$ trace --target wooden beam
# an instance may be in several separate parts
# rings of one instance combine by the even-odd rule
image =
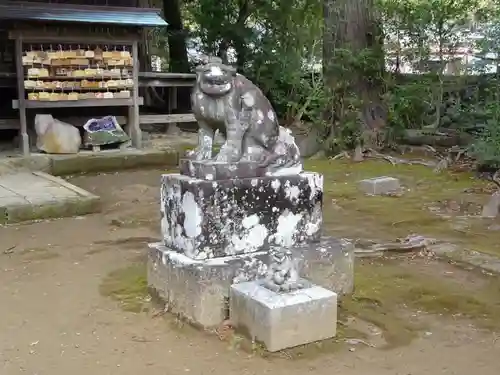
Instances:
[[[39,30],[13,30],[9,32],[9,39],[16,39],[22,36],[23,42],[30,43],[52,43],[56,44],[61,43],[104,44],[115,44],[132,45],[134,41],[141,40],[139,35],[130,34],[125,36],[121,36],[105,35],[107,36],[83,33],[79,35],[71,33],[68,35],[60,35],[55,33],[51,33],[47,31],[43,32]]]
[[[19,119],[0,119],[0,130],[16,130],[20,129],[20,123]]]
[[[154,72],[140,72],[139,74],[139,78],[160,79],[180,79],[193,80],[193,82],[196,78],[196,75],[191,73],[176,73]]]
[[[194,81],[164,80],[153,79],[149,80],[144,79],[140,78],[140,82],[139,83],[140,87],[193,87],[195,83]]]
[[[115,99],[89,99],[79,100],[71,101],[73,100],[53,101],[27,100],[26,103],[26,108],[64,108],[73,107],[71,108],[80,107],[98,107],[129,106],[133,106],[133,98],[122,99],[119,98]],[[12,100],[12,109],[19,109],[19,100]],[[142,97],[138,97],[138,105],[143,105],[144,101]]]
[[[82,117],[75,116],[71,117],[57,117],[56,119],[61,121],[72,125],[76,127],[82,127],[92,116],[86,117]],[[16,130],[20,129],[20,120],[16,118],[17,119],[0,119],[0,130]],[[127,124],[127,116],[115,116],[118,123],[122,126]],[[104,116],[94,116],[94,118],[99,118]]]
[[[197,122],[193,114],[169,114],[165,115],[159,114],[161,115],[140,115],[140,124],[159,124],[174,123]]]
[[[139,119],[141,125],[158,124],[178,123],[197,122],[193,114],[170,114],[168,115],[161,114],[157,115],[141,115]],[[75,116],[71,117],[57,117],[57,119],[77,127],[82,127],[92,116],[87,117],[79,116]],[[20,123],[19,119],[0,119],[0,130],[15,130],[20,129]],[[115,116],[115,117],[120,125],[126,125],[128,120],[126,116]],[[103,116],[95,116],[95,118],[99,118]]]

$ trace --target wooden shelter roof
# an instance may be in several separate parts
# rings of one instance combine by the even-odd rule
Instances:
[[[0,3],[0,20],[25,21],[48,21],[78,23],[144,27],[168,26],[167,22],[161,17],[161,10],[152,8],[116,7],[101,7],[82,5],[77,5],[46,3],[32,3],[20,1],[8,1],[4,3]]]

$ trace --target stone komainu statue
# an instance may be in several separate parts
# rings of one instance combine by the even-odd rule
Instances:
[[[242,162],[256,163],[261,167],[267,168],[269,172],[276,172],[294,169],[294,173],[299,173],[302,169],[299,150],[290,131],[280,126],[275,112],[270,102],[258,87],[245,77],[237,73],[235,69],[222,63],[219,58],[211,58],[196,68],[196,82],[192,95],[192,108],[199,125],[199,138],[198,147],[187,156],[197,160],[213,159],[212,150],[214,136],[217,129],[227,140],[213,160],[217,162],[233,163]]]

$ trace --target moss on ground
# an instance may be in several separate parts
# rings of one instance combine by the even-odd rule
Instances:
[[[384,161],[366,161],[362,163],[354,163],[347,161],[311,160],[306,162],[306,169],[323,173],[325,178],[324,215],[326,232],[345,236],[391,240],[414,233],[438,238],[452,242],[471,250],[500,255],[500,232],[488,229],[492,221],[466,215],[477,215],[481,207],[489,198],[490,192],[484,190],[489,183],[474,178],[470,173],[454,173],[450,172],[434,173],[432,168],[419,165],[393,165]],[[402,197],[374,196],[367,196],[358,190],[357,181],[378,176],[389,176],[398,178],[407,189]]]
[[[445,277],[441,274],[430,276],[417,267],[402,267],[405,258],[392,260],[383,259],[371,260],[358,260],[355,269],[355,293],[350,297],[345,297],[341,302],[339,314],[338,334],[336,338],[294,348],[275,354],[265,352],[261,346],[254,344],[238,335],[227,336],[230,346],[268,357],[282,356],[299,359],[333,351],[345,347],[345,339],[368,339],[366,333],[359,330],[348,323],[348,317],[356,317],[381,329],[387,348],[409,344],[419,333],[429,328],[420,319],[411,319],[411,315],[417,311],[448,317],[470,319],[477,327],[500,331],[500,278],[477,275],[482,283],[481,288],[465,288],[461,280]],[[145,262],[137,262],[128,267],[111,272],[103,281],[100,288],[101,293],[116,300],[125,311],[138,312],[149,310],[150,305],[147,286]]]
[[[386,340],[390,347],[409,343],[415,336],[417,332],[426,328],[419,324],[413,323],[408,315],[402,312],[419,311],[453,317],[460,317],[472,320],[477,327],[495,330],[500,330],[500,279],[496,277],[485,277],[481,275],[476,276],[485,283],[479,288],[466,288],[461,281],[438,274],[431,276],[427,273],[422,273],[418,267],[402,267],[401,262],[406,260],[381,260],[374,261],[362,260],[357,262],[355,269],[355,291],[352,297],[344,300],[342,304],[343,314],[356,316],[383,329]]]
[[[387,162],[369,161],[358,164],[340,161],[315,160],[306,162],[306,169],[320,172],[325,175],[324,217],[326,232],[349,237],[372,238],[392,240],[414,233],[446,239],[472,250],[499,254],[500,231],[491,231],[486,228],[492,223],[469,217],[466,228],[457,229],[454,225],[455,221],[464,212],[446,212],[448,217],[432,212],[429,207],[439,205],[445,206],[450,202],[457,202],[468,210],[473,209],[486,201],[490,194],[483,191],[487,183],[472,178],[471,174],[433,173],[432,169],[422,166],[393,166]],[[408,344],[423,331],[427,329],[425,319],[412,319],[412,314],[418,311],[453,318],[470,319],[477,327],[500,331],[500,278],[477,274],[481,288],[464,284],[460,278],[444,277],[442,273],[430,274],[418,267],[408,266],[405,257],[397,259],[357,260],[355,268],[355,293],[343,299],[340,308],[340,320],[338,336],[334,339],[295,348],[276,354],[267,353],[260,346],[253,344],[237,335],[228,337],[230,347],[236,347],[264,356],[284,356],[288,358],[305,358],[344,347],[346,338],[365,339],[366,334],[349,325],[347,317],[355,317],[379,327],[389,348]],[[101,293],[118,301],[125,311],[143,311],[149,307],[145,263],[141,262],[112,273],[105,278],[101,286]],[[398,177],[408,189],[402,197],[368,197],[357,190],[358,180],[383,175]]]
[[[109,297],[118,302],[123,310],[138,313],[149,309],[149,298],[148,294],[146,268],[144,262],[139,262],[122,269],[115,270],[105,277],[100,286],[100,293],[104,296]]]

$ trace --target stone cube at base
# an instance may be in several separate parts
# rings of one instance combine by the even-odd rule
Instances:
[[[381,176],[383,177],[378,177],[362,180],[359,183],[359,189],[366,194],[371,195],[381,195],[400,190],[400,183],[398,179],[393,177]]]
[[[335,337],[337,320],[337,295],[333,292],[312,284],[303,289],[287,293],[276,293],[264,287],[261,281],[254,281],[231,285],[230,294],[230,319],[235,328],[245,333],[248,337],[264,344],[267,350],[273,352],[301,345]]]

